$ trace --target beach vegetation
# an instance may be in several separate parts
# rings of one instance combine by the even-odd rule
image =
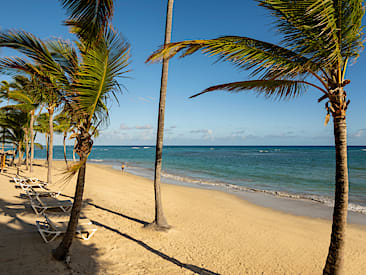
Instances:
[[[80,63],[75,55],[64,56],[68,62],[74,64],[68,74],[70,81],[70,86],[65,95],[65,109],[77,131],[72,135],[76,140],[75,150],[80,158],[79,162],[69,168],[70,175],[77,174],[77,180],[72,210],[66,233],[58,247],[52,252],[55,259],[63,261],[68,258],[70,246],[74,237],[81,209],[85,182],[86,162],[93,145],[93,137],[98,133],[97,129],[108,122],[108,102],[116,98],[116,92],[121,91],[121,87],[117,80],[118,77],[123,77],[128,72],[129,58],[129,45],[110,25],[109,20],[113,13],[113,1],[63,1],[63,3],[69,14],[69,20],[65,22],[71,27],[71,31],[79,37],[78,47],[80,55]]]
[[[200,51],[207,55],[217,57],[218,61],[230,62],[240,69],[251,70],[251,75],[254,79],[211,86],[192,97],[219,90],[223,90],[233,93],[248,91],[253,91],[268,98],[283,99],[294,98],[304,94],[309,88],[320,93],[319,102],[325,102],[326,124],[333,117],[334,138],[336,161],[335,186],[335,199],[330,246],[323,274],[341,274],[344,260],[345,236],[347,219],[349,182],[348,181],[346,112],[350,102],[344,89],[351,81],[346,78],[348,65],[355,62],[363,48],[362,20],[364,13],[363,0],[289,0],[257,0],[260,6],[268,10],[275,20],[274,24],[278,32],[283,38],[278,45],[247,37],[227,36],[204,40],[193,40],[171,43],[160,48],[148,58],[147,62],[154,62],[173,57],[180,52],[182,58]]]

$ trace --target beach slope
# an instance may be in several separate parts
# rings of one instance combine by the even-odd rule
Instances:
[[[33,213],[26,198],[20,195],[20,189],[14,188],[14,183],[10,182],[16,171],[10,168],[0,176],[0,274],[101,274],[274,274],[321,274],[326,257],[330,238],[331,222],[327,220],[296,216],[254,205],[235,196],[218,191],[163,184],[162,188],[165,214],[172,228],[169,232],[156,232],[143,226],[154,219],[154,208],[153,184],[150,180],[115,170],[107,166],[92,164],[88,164],[86,172],[85,201],[82,213],[96,224],[98,231],[88,242],[75,239],[71,250],[72,256],[70,265],[66,266],[53,260],[50,253],[60,240],[46,245],[36,230],[35,221],[43,219]],[[346,274],[363,274],[366,269],[366,226],[348,225],[345,261]],[[55,162],[55,184],[50,188],[62,191],[61,199],[68,199],[73,196],[75,180],[68,183],[60,181],[64,167],[64,162]],[[32,175],[23,170],[22,175],[46,179],[46,168],[39,164]],[[44,160],[37,163],[44,164]]]

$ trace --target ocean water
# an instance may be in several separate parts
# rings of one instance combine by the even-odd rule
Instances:
[[[329,205],[333,205],[335,168],[335,154],[334,147],[328,146],[192,146],[165,146],[163,153],[163,181],[178,183],[183,182],[205,186],[216,186],[252,192],[265,192],[278,196],[317,201]],[[126,163],[126,171],[147,177],[152,178],[154,165],[155,148],[150,146],[94,146],[89,158],[90,162],[110,164],[118,170],[122,163]],[[348,148],[350,191],[350,210],[366,213],[366,147],[353,146]],[[54,159],[63,159],[63,146],[54,146]],[[46,154],[45,150],[36,150],[35,158],[45,158]],[[72,159],[72,146],[67,146],[67,158]]]

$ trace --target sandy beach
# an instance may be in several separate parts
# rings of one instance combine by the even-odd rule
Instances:
[[[16,189],[10,180],[16,173],[15,168],[9,168],[0,177],[0,274],[207,274],[321,274],[326,257],[330,238],[331,221],[323,219],[298,216],[255,205],[233,195],[218,191],[166,184],[162,184],[165,215],[173,228],[168,232],[157,232],[144,228],[145,224],[152,221],[154,213],[153,185],[151,180],[118,171],[103,165],[87,164],[83,214],[97,226],[98,230],[91,240],[85,241],[75,239],[71,249],[72,257],[69,267],[52,259],[50,251],[57,246],[60,239],[50,244],[45,244],[36,229],[34,221],[43,219],[36,216],[30,207],[28,199],[21,195],[21,189]],[[363,274],[366,269],[366,226],[350,224],[347,232],[345,266],[346,274]],[[51,186],[51,190],[62,191],[61,199],[68,199],[74,195],[75,179],[68,183],[60,181],[64,167],[64,162],[54,162],[54,175],[55,183]],[[46,170],[41,159],[32,174],[25,171],[24,166],[21,175],[37,177],[46,180]]]

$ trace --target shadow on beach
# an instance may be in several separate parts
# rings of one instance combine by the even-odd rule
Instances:
[[[44,243],[35,225],[35,220],[42,220],[43,216],[36,216],[33,212],[27,199],[20,200],[21,196],[14,196],[18,202],[11,202],[0,198],[0,274],[72,274],[76,273],[81,274],[97,274],[99,271],[98,266],[100,265],[95,260],[98,256],[97,248],[92,244],[75,239],[71,249],[71,263],[68,265],[57,261],[52,258],[51,253],[52,249],[56,248],[61,238],[58,239],[54,242],[48,244]],[[15,188],[10,185],[5,188]]]

